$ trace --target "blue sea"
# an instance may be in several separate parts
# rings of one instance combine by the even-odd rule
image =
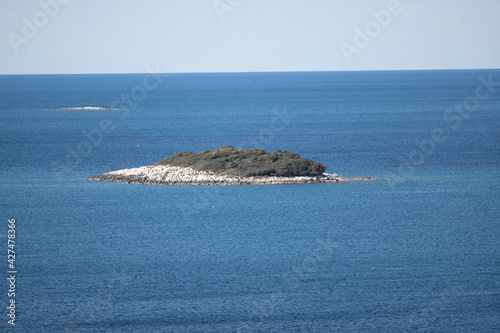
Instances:
[[[0,304],[1,332],[500,332],[500,70],[452,70],[448,71],[402,71],[178,74],[49,75],[0,75],[0,166],[2,245]],[[215,149],[224,146],[289,150],[327,166],[327,172],[350,176],[376,177],[375,181],[319,184],[246,186],[157,186],[85,181],[86,177],[115,170],[152,164],[176,152]],[[8,297],[8,219],[15,219],[15,298]],[[15,326],[8,323],[9,300],[15,299]],[[113,109],[72,111],[60,108],[87,106]]]

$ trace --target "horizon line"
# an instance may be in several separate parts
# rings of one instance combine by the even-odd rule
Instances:
[[[463,71],[472,70],[500,70],[500,66],[499,68],[445,68],[423,69],[390,69],[356,70],[306,70],[287,70],[265,71],[224,71],[218,72],[214,71],[194,72],[160,72],[155,74],[234,74],[257,73],[308,73],[339,72],[385,72],[389,71],[393,72],[400,71],[450,71],[465,70]],[[94,73],[22,73],[24,74],[16,73],[12,74],[1,73],[0,76],[42,75],[111,75],[134,74],[148,74],[148,72],[121,72],[113,73],[98,72]]]

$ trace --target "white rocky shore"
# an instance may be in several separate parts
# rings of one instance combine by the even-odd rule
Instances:
[[[94,107],[88,106],[86,107],[70,107],[60,108],[60,110],[117,110],[112,108]]]
[[[204,172],[182,167],[156,165],[114,171],[91,177],[86,178],[86,180],[122,182],[122,183],[133,184],[175,185],[253,185],[278,184],[326,183],[351,181],[372,180],[374,179],[369,177],[345,179],[336,174],[330,174],[324,173],[318,176],[298,177],[273,177],[269,176],[263,177],[235,177],[222,175],[218,175],[212,172]]]

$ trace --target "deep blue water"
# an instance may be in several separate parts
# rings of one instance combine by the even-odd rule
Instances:
[[[481,87],[478,99],[473,97],[481,78],[500,82],[500,70],[472,70],[468,71],[420,71],[215,74],[170,74],[155,78],[145,74],[123,75],[46,75],[0,76],[0,166],[2,238],[7,253],[7,218],[16,218],[17,315],[15,328],[7,323],[7,281],[0,291],[1,329],[25,332],[459,332],[500,332],[500,86]],[[327,172],[351,176],[373,176],[378,181],[333,184],[209,187],[130,185],[84,181],[85,177],[113,170],[151,164],[178,151],[215,149],[224,146],[291,150],[328,166]],[[59,111],[59,107],[96,106],[119,109],[107,111]],[[6,253],[1,274],[7,278]]]

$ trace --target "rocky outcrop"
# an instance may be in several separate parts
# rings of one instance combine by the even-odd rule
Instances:
[[[70,107],[60,108],[60,110],[117,110],[112,108],[93,107],[88,106],[89,107]]]
[[[216,174],[212,172],[204,172],[182,167],[158,165],[146,166],[136,168],[119,170],[91,177],[86,178],[86,180],[120,182],[130,184],[176,185],[253,185],[276,184],[292,184],[315,183],[326,183],[348,181],[372,180],[373,178],[368,177],[348,179],[344,179],[340,176],[336,174],[330,174],[324,173],[318,176],[284,177],[235,177]]]

